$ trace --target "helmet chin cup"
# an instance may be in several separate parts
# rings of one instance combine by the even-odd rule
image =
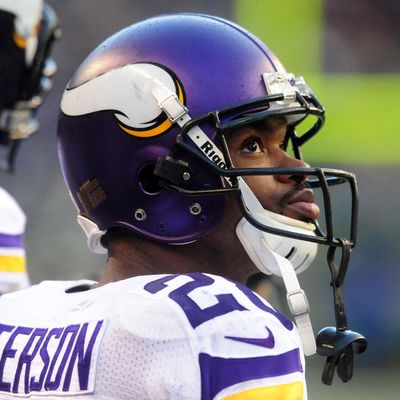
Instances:
[[[367,341],[364,336],[356,332],[346,329],[338,329],[335,327],[326,327],[319,332],[316,339],[317,349],[318,355],[327,356],[327,358],[322,376],[322,381],[324,384],[331,385],[333,380],[334,373],[336,368],[338,375],[343,382],[347,382],[352,379],[353,371],[353,362],[354,354],[359,354],[364,352],[367,347]]]
[[[316,255],[318,244],[302,240],[294,239],[261,231],[243,218],[239,223],[236,230],[239,239],[250,257],[256,266],[264,273],[276,275],[282,277],[277,258],[282,257],[289,260],[297,275],[309,267]],[[239,178],[239,186],[246,206],[254,218],[262,224],[269,227],[303,234],[311,236],[315,236],[315,225],[306,223],[265,210],[257,198],[243,179]]]

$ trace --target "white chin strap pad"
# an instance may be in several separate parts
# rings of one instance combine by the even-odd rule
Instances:
[[[91,251],[97,254],[106,254],[107,250],[102,246],[100,241],[102,236],[107,232],[105,231],[101,231],[95,223],[89,219],[80,215],[77,216],[77,221],[80,226],[83,230],[86,235],[87,239],[87,245]]]
[[[313,260],[316,254],[317,247],[316,243],[301,241],[267,233],[258,229],[243,217],[237,225],[236,232],[239,239],[250,258],[260,271],[266,274],[272,274],[282,277],[286,288],[289,308],[295,320],[303,345],[305,355],[309,356],[316,352],[316,344],[309,314],[309,306],[305,293],[301,288],[296,274],[306,269]],[[246,205],[251,215],[262,224],[275,228],[312,235],[316,226],[296,221],[290,218],[279,216],[264,209],[243,179],[239,178],[239,185]],[[285,258],[290,253],[289,259]]]
[[[236,230],[237,235],[248,254],[256,266],[264,273],[281,276],[280,268],[276,261],[276,256],[287,258],[291,263],[297,274],[304,271],[313,261],[317,252],[317,244],[311,242],[293,239],[261,231],[247,221],[243,218],[239,223]],[[242,178],[239,178],[239,185],[244,202],[252,217],[262,224],[269,227],[282,230],[311,236],[315,236],[315,224],[307,223],[274,213],[264,209],[254,194]]]
[[[309,267],[316,255],[317,251],[317,244],[272,234],[259,230],[244,218],[242,218],[237,226],[236,231],[238,237],[254,264],[263,272],[267,274],[272,274],[281,277],[281,272],[276,257],[283,258],[289,260],[297,274],[302,272]],[[265,210],[262,214],[252,215],[256,220],[265,225],[273,228],[308,234],[313,235],[315,226],[311,224],[312,230],[307,230],[278,221],[277,217],[283,217]]]

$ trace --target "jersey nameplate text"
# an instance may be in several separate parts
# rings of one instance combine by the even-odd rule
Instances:
[[[11,393],[23,396],[31,394],[48,396],[52,394],[65,395],[92,393],[94,390],[95,372],[101,340],[105,327],[105,321],[100,320],[81,323],[77,323],[62,327],[29,327],[0,324],[0,398],[2,393]]]

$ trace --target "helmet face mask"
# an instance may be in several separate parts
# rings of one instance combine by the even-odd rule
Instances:
[[[176,147],[184,150],[200,160],[210,169],[223,178],[229,179],[230,184],[228,189],[223,184],[220,188],[205,190],[189,190],[187,182],[181,181],[181,185],[168,179],[163,183],[166,187],[187,195],[216,195],[220,193],[241,193],[238,177],[268,175],[275,175],[308,176],[307,185],[321,188],[324,201],[325,227],[326,233],[322,231],[316,220],[315,234],[287,231],[263,224],[252,216],[243,195],[238,196],[239,202],[245,218],[259,230],[293,239],[300,239],[320,244],[332,246],[341,246],[341,241],[334,236],[332,207],[330,197],[330,186],[340,184],[347,184],[351,191],[351,209],[350,236],[349,241],[353,247],[356,241],[356,229],[358,205],[357,187],[354,175],[345,171],[319,168],[236,168],[232,163],[227,142],[231,131],[262,121],[268,118],[283,117],[290,121],[296,118],[288,128],[285,141],[285,147],[291,145],[296,158],[302,159],[300,147],[319,131],[324,121],[324,110],[313,94],[309,93],[307,100],[297,91],[296,96],[298,100],[289,106],[274,107],[274,102],[283,103],[284,94],[270,95],[221,110],[210,111],[207,115],[188,121],[182,128],[177,136],[177,142]],[[315,123],[304,133],[298,137],[296,133],[296,126],[311,114],[317,117]],[[201,130],[215,132],[212,141],[205,135],[196,140],[191,132],[195,129],[199,133]],[[158,170],[163,163],[160,159],[154,173],[161,177],[172,176]],[[172,170],[175,166],[170,163]]]

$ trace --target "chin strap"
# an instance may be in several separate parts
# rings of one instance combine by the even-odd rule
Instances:
[[[293,267],[289,261],[283,258],[279,264],[280,269],[287,293],[287,300],[290,311],[294,317],[304,348],[304,355],[309,356],[315,354],[316,350],[316,344],[312,326],[309,314],[309,304],[305,292],[300,286],[298,279]]]
[[[322,376],[322,382],[328,385],[332,384],[334,373],[336,368],[338,375],[343,382],[348,382],[353,377],[353,362],[354,354],[359,354],[364,352],[367,347],[367,339],[362,335],[348,329],[347,319],[343,299],[343,284],[347,269],[351,250],[351,246],[349,242],[342,240],[342,255],[339,270],[334,259],[335,252],[337,247],[331,246],[328,251],[327,258],[332,280],[331,284],[333,291],[336,327],[327,327],[322,329],[317,336],[317,353],[327,357]]]
[[[246,219],[242,218],[238,225],[236,230],[238,237],[249,256],[254,263],[263,273],[276,275],[282,277],[287,293],[287,300],[289,308],[295,320],[303,346],[305,355],[310,356],[316,352],[316,345],[312,326],[309,314],[309,304],[304,290],[301,288],[294,268],[290,261],[276,252],[271,250],[267,240],[267,234],[256,228],[251,224]],[[264,209],[248,186],[242,178],[238,178],[240,188],[247,207],[252,215],[259,215],[265,212]]]
[[[264,237],[264,232],[257,229],[246,220],[242,218],[238,225],[236,230],[238,237],[250,258],[257,267],[264,273],[271,275],[271,271],[268,268],[273,265],[274,270],[278,269],[279,274],[275,273],[273,274],[282,277],[287,293],[287,300],[290,311],[294,318],[303,344],[304,354],[308,356],[313,355],[316,351],[316,345],[309,313],[309,304],[305,292],[300,286],[296,273],[293,266],[290,261],[275,252],[271,251]]]

